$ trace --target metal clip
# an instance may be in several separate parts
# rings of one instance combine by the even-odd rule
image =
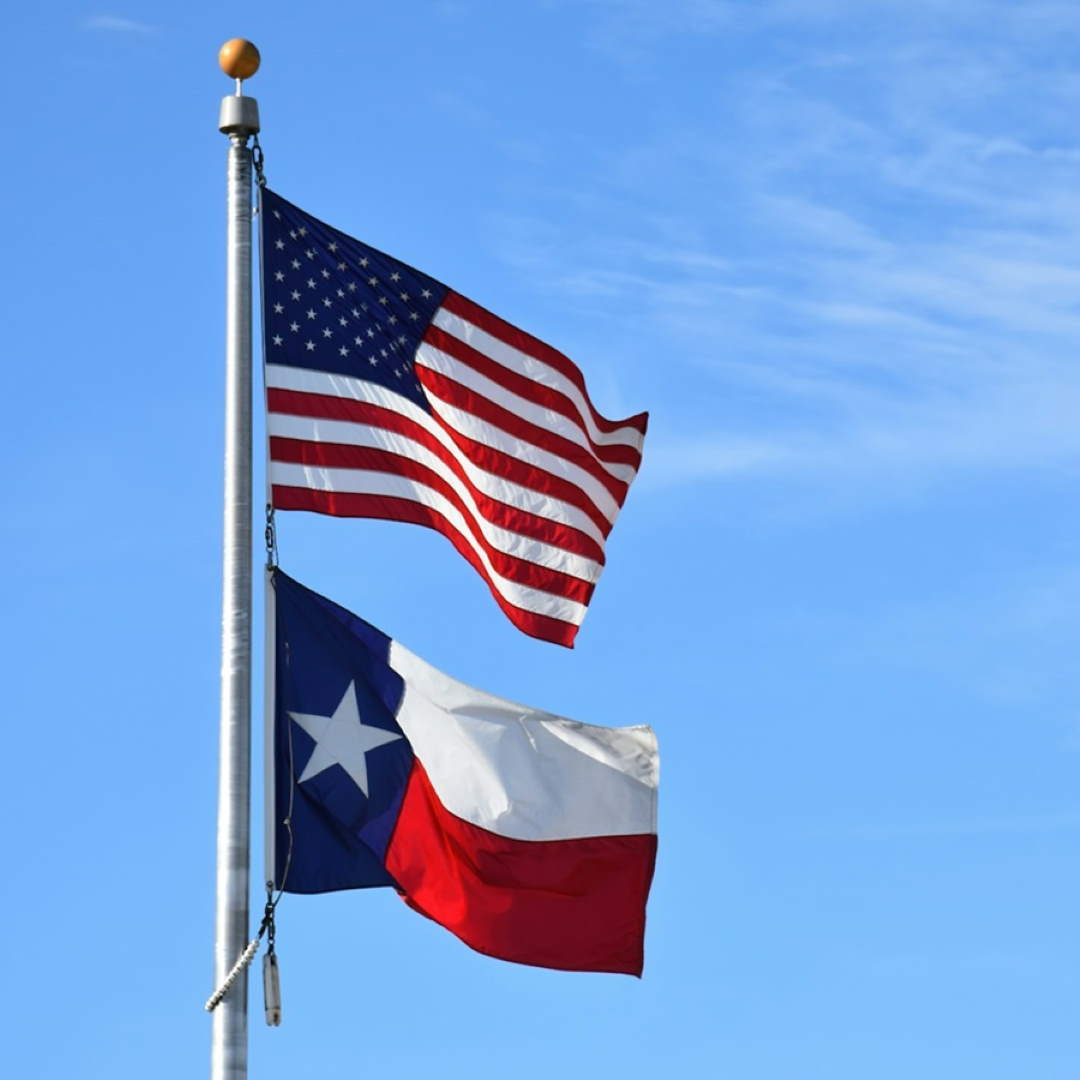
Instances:
[[[273,884],[267,882],[267,900],[262,925],[266,932],[267,950],[263,958],[263,982],[265,1019],[268,1026],[280,1026],[282,1016],[279,971],[276,952],[276,927],[275,918],[276,902],[273,897]]]
[[[281,1025],[282,1015],[279,970],[276,952],[266,952],[263,957],[263,981],[265,1017],[267,1025],[275,1027]]]

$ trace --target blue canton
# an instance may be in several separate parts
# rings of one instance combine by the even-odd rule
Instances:
[[[445,285],[313,218],[268,189],[262,189],[262,240],[265,355],[268,363],[342,374],[382,385],[428,410],[426,398],[414,370],[413,359],[426,329],[448,290]]]
[[[390,638],[360,618],[305,587],[278,569],[273,579],[276,608],[276,658],[274,739],[275,779],[275,882],[291,893],[314,893],[351,888],[396,885],[382,863],[400,809],[413,761],[413,751],[396,720],[405,685],[389,664]],[[293,718],[296,713],[330,717],[348,687],[353,686],[361,724],[398,736],[366,754],[367,793],[336,763],[304,781],[301,776],[316,747],[315,742]]]

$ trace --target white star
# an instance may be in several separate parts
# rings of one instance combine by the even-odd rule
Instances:
[[[301,265],[298,260],[295,259],[291,261],[291,265],[293,269],[300,269]]]
[[[388,320],[391,325],[395,325],[398,321],[396,315],[391,315]]]
[[[348,290],[351,292],[355,292],[357,287],[355,282],[350,281],[348,285]]]
[[[332,337],[333,331],[329,328],[324,328],[322,332],[324,337],[328,338]]]
[[[283,338],[279,335],[274,335],[272,340],[275,346],[281,346],[283,343]]]
[[[364,344],[363,338],[357,335],[354,339],[354,345],[360,346]]]
[[[358,265],[365,268],[369,265],[369,259],[365,256],[360,259]]]
[[[275,218],[279,220],[281,219],[281,214],[276,209],[272,211]]]
[[[332,307],[332,301],[328,298],[324,298],[322,302],[323,302],[324,307],[328,308]]]
[[[329,279],[331,275],[329,271],[324,268],[321,270],[321,274],[325,279]]]
[[[342,357],[346,357],[349,352],[348,348],[342,345],[339,349],[339,353]]]
[[[309,249],[305,251],[305,256],[309,259],[315,259],[316,253],[313,249]]]
[[[426,289],[422,291],[421,296],[425,299],[429,299],[432,294],[430,290]]]
[[[309,339],[305,344],[307,351],[315,351],[315,343]]]
[[[344,290],[340,289],[335,290],[338,297],[343,299],[345,298],[345,294]]]
[[[290,323],[290,327],[289,327],[292,332],[297,332],[299,329],[299,324],[295,322]]]
[[[373,287],[377,285],[377,278],[373,276],[367,279],[369,285]]]
[[[285,245],[283,240],[279,238],[275,242],[275,246],[278,250],[282,250]]]
[[[369,363],[373,366],[377,366],[379,362],[377,358],[374,355],[369,358]]]
[[[336,265],[339,271],[343,271],[347,270],[347,264],[344,262],[340,262]]]
[[[295,301],[299,301],[301,297],[300,291],[295,290],[291,292],[291,298]]]
[[[336,252],[339,246],[333,241],[328,245],[328,249],[332,252]]]
[[[402,738],[400,734],[364,724],[359,714],[354,683],[350,682],[340,703],[330,717],[289,712],[289,716],[315,741],[316,745],[298,781],[302,783],[314,777],[335,764],[340,765],[356,784],[364,795],[368,795],[368,778],[366,754],[374,749]]]
[[[284,281],[284,277],[285,277],[284,273],[280,271],[276,271],[274,276],[276,281],[280,282]]]
[[[348,320],[343,316],[339,318],[339,324],[343,327],[347,326]]]
[[[400,280],[401,274],[395,272],[390,275],[390,281],[396,282]]]
[[[306,236],[307,232],[306,227],[300,227],[297,233],[301,236]]]
[[[414,311],[409,314],[410,319],[414,321],[418,320],[420,316],[417,312]]]
[[[309,319],[316,319],[316,313],[313,309],[309,309],[306,314]]]
[[[313,278],[309,278],[306,283],[309,288],[314,289],[317,283]]]
[[[295,239],[297,238],[297,234],[295,230],[290,230],[289,234],[291,238]]]
[[[279,314],[283,312],[283,305],[279,303],[275,303],[273,306],[273,309],[276,314]]]
[[[388,305],[388,298],[384,296],[379,298],[379,303],[382,305]]]

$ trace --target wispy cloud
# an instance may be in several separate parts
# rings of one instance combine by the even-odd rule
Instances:
[[[96,14],[85,19],[83,25],[85,29],[92,30],[144,35],[152,34],[157,32],[157,27],[124,17],[108,14]]]
[[[851,4],[772,0],[756,5],[673,3],[658,18],[655,4],[594,0],[593,12],[656,43],[672,33],[723,35],[728,56],[769,55],[766,63],[735,63],[683,101],[628,152],[595,153],[599,197],[639,206],[637,235],[606,234],[602,208],[589,208],[589,229],[577,228],[581,193],[548,192],[551,210],[534,229],[519,223],[509,245],[573,305],[615,318],[630,310],[641,325],[641,355],[663,355],[699,400],[712,399],[714,420],[668,426],[656,414],[645,483],[672,483],[751,472],[803,476],[899,471],[926,482],[960,469],[1080,467],[1080,366],[1074,361],[1080,332],[1080,145],[1071,132],[1079,81],[1054,45],[1057,36],[1080,29],[1080,15],[1066,5],[970,0],[949,4],[874,0],[869,6],[890,20],[885,35],[866,19],[850,19]]]
[[[1080,831],[1080,810],[1075,811],[1043,814],[1013,815],[929,820],[918,822],[888,822],[857,826],[851,830],[854,834],[875,839],[888,838],[933,838],[1022,835]]]
[[[689,33],[708,33],[728,26],[740,13],[740,5],[730,0],[672,0],[660,5],[650,0],[586,0],[587,4],[610,16],[604,25],[609,32],[620,27],[626,36],[646,37],[654,34]],[[565,5],[566,0],[555,0]]]

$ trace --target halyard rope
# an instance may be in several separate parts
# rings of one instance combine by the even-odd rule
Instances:
[[[206,1011],[212,1012],[224,998],[242,972],[251,964],[257,953],[265,927],[265,925],[260,927],[259,933],[252,939],[224,979],[219,988],[210,996],[204,1007]]]
[[[284,885],[287,880],[293,853],[294,837],[292,827],[292,816],[296,786],[293,753],[292,731],[290,725],[288,743],[290,784],[287,814],[283,821],[288,838],[281,885],[275,896],[273,881],[266,882],[267,898],[261,923],[255,937],[249,942],[219,986],[205,1003],[204,1009],[208,1012],[213,1012],[227,994],[239,976],[255,959],[263,936],[267,934],[271,953],[275,951],[275,912],[284,892]],[[272,507],[268,507],[268,518],[267,537],[269,549],[273,525]]]

